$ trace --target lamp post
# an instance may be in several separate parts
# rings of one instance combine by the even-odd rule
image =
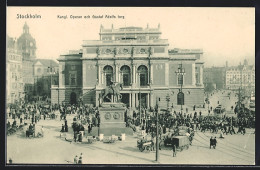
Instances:
[[[183,76],[185,75],[185,71],[182,67],[182,62],[179,66],[178,70],[176,71],[175,72],[177,76],[178,84],[182,85],[181,86],[179,90],[180,90],[180,91],[177,96],[178,96],[178,98],[180,93],[182,95],[182,99],[180,103],[181,105],[181,113],[182,115],[182,110],[183,110],[182,106],[184,103],[184,95],[182,91],[183,81]],[[179,76],[181,76],[181,77],[179,80]],[[180,80],[180,82],[178,81]],[[178,101],[177,103],[179,103]]]
[[[159,108],[159,100],[157,96],[156,99],[156,110],[155,108],[156,114],[156,162],[159,162],[159,139],[158,138],[159,134],[158,130],[159,130],[158,124],[159,124],[158,118]]]
[[[54,71],[53,70],[54,66],[53,68],[50,64],[50,67],[48,67],[50,76],[51,76],[50,85],[50,90],[52,87],[52,75],[57,73]],[[51,114],[52,112],[52,102],[51,104]],[[59,96],[58,95],[58,100],[59,100]],[[58,102],[59,102],[59,101],[58,101]]]
[[[167,105],[167,111],[169,107],[170,97],[168,93],[166,97]]]
[[[141,86],[140,73],[141,72],[138,72],[139,80],[139,107],[140,121],[140,125],[141,123],[141,89],[140,91]]]

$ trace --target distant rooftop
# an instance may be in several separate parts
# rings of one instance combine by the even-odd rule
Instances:
[[[179,54],[194,53],[200,53],[198,54],[203,53],[203,49],[185,49],[176,48],[168,50],[169,54]]]
[[[45,66],[47,67],[51,66],[54,67],[58,67],[58,62],[54,61],[56,60],[50,59],[35,59],[34,62],[34,64],[38,62],[39,62]]]

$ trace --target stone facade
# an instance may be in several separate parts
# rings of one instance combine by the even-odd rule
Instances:
[[[226,71],[227,67],[213,67],[209,68],[204,68],[204,75],[203,79],[205,87],[208,83],[211,83],[216,86],[216,89],[225,89],[226,87]]]
[[[247,61],[245,60],[243,65],[235,66],[233,67],[229,67],[226,71],[226,83],[227,89],[236,90],[240,88],[238,87],[242,87],[244,89],[250,89],[250,91],[255,91],[255,66],[253,65],[248,65]],[[249,94],[251,94],[250,92]]]
[[[17,55],[21,55],[21,61],[19,61],[22,65],[19,70],[19,76],[21,76],[22,80],[18,79],[23,82],[23,88],[22,97],[21,96],[18,98],[22,98],[25,96],[28,100],[34,96],[44,96],[46,95],[50,97],[51,93],[50,88],[51,90],[51,85],[58,85],[58,80],[59,66],[57,62],[51,59],[40,59],[36,58],[36,40],[32,36],[29,31],[29,27],[25,21],[23,28],[23,32],[17,40],[7,36],[7,48],[8,46],[7,55],[7,67],[11,66],[10,62],[15,61],[11,59],[10,60],[10,56]],[[7,69],[7,75],[11,75],[12,71]],[[11,84],[6,84],[7,88],[10,88]],[[7,100],[10,101],[10,97],[7,97]],[[21,83],[17,81],[17,85]],[[13,86],[18,87],[19,86]]]
[[[21,53],[23,61],[23,71],[22,69],[23,75],[23,81],[25,85],[25,91],[27,94],[32,93],[33,89],[33,87],[32,87],[35,82],[34,83],[33,72],[33,61],[36,57],[36,42],[34,38],[31,35],[29,31],[29,26],[25,23],[23,28],[23,32],[21,36],[18,38],[17,43],[17,50]]]
[[[141,105],[145,107],[154,107],[156,98],[160,98],[162,108],[167,106],[166,95],[170,95],[170,103],[177,105],[177,95],[181,86],[178,80],[176,72],[181,65],[185,73],[182,78],[185,105],[202,105],[204,101],[203,71],[202,50],[178,49],[168,50],[168,39],[160,39],[161,33],[159,24],[157,28],[126,27],[117,29],[105,29],[102,25],[100,29],[100,40],[85,40],[80,51],[76,52],[74,51],[65,55],[61,55],[59,59],[59,85],[52,88],[53,103],[63,102],[68,103],[75,103],[81,95],[83,99],[83,103],[96,105],[97,107],[100,103],[100,96],[103,89],[109,84],[110,80],[117,82],[123,83],[122,97],[121,101],[125,103],[130,107],[134,108],[139,106],[141,95]],[[57,99],[56,95],[59,95],[59,102]]]
[[[19,102],[20,100],[24,95],[24,87],[22,71],[23,66],[22,61],[22,57],[15,48],[16,46],[16,41],[9,37],[7,37],[7,48],[6,67],[6,100],[7,98],[6,102],[9,103]]]

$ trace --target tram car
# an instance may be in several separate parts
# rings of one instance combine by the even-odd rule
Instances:
[[[190,144],[191,144],[191,140],[190,140],[189,136],[174,136],[170,137],[166,136],[166,138],[164,140],[164,146],[171,146],[171,148],[173,144],[175,144],[177,149],[177,150],[182,151],[184,149],[188,149]]]
[[[182,151],[184,149],[188,149],[190,144],[190,141],[188,136],[176,136],[172,137],[172,144],[175,144],[177,149],[177,150]]]

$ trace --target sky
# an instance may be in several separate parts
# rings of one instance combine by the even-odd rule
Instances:
[[[7,35],[14,38],[18,38],[23,33],[23,26],[26,21],[30,29],[30,33],[36,39],[37,50],[36,52],[37,58],[50,58],[57,59],[60,55],[68,53],[69,50],[79,50],[84,40],[99,40],[99,32],[101,23],[106,28],[111,28],[112,24],[114,28],[129,26],[146,27],[148,23],[150,28],[160,25],[162,33],[161,38],[169,40],[169,49],[173,48],[194,49],[203,49],[204,53],[203,58],[205,62],[205,67],[218,66],[224,66],[227,60],[229,66],[237,65],[245,59],[251,64],[255,63],[255,8],[215,8],[175,7],[96,7],[7,7]],[[33,19],[17,18],[17,14],[27,15],[28,14],[35,15],[33,14],[41,15],[41,19]],[[103,15],[103,19],[92,18],[93,15]],[[76,16],[84,17],[80,19],[74,19],[70,18],[71,15]],[[105,15],[113,15],[117,18],[104,18]],[[61,19],[56,16],[67,15],[67,19]],[[118,15],[124,16],[124,19],[118,17]],[[84,19],[88,14],[90,18]]]

